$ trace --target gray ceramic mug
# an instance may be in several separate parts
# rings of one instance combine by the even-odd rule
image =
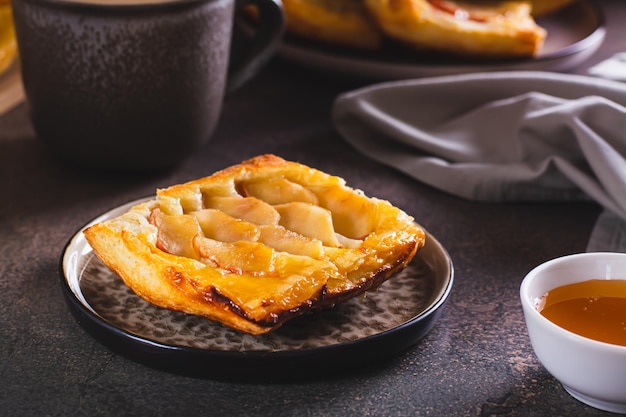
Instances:
[[[187,158],[211,137],[220,115],[225,92],[238,87],[252,77],[273,54],[283,32],[284,18],[280,0],[12,0],[24,88],[35,132],[46,146],[65,159],[82,164],[107,168],[139,170],[173,166]],[[253,39],[239,63],[230,62],[231,41],[236,10],[251,3],[257,6],[258,17]]]

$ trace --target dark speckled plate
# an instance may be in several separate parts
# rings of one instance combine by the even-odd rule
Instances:
[[[393,355],[417,342],[431,330],[441,313],[453,284],[453,265],[446,251],[434,237],[427,235],[427,243],[407,268],[386,282],[378,290],[339,304],[333,308],[295,319],[270,334],[259,336],[247,335],[202,318],[159,308],[144,301],[127,288],[118,276],[100,262],[85,239],[81,229],[67,244],[61,259],[61,276],[67,302],[78,323],[99,340],[116,351],[146,364],[179,373],[215,378],[276,379],[311,376],[318,373],[334,372]],[[105,213],[85,226],[117,216],[139,202],[134,201]]]

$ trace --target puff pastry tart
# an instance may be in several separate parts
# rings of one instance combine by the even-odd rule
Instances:
[[[362,0],[282,0],[283,6],[285,11],[287,31],[292,34],[311,40],[339,46],[344,46],[370,50],[379,49],[382,45],[382,34],[370,16]]]
[[[328,307],[378,286],[407,265],[425,242],[425,233],[410,216],[386,201],[367,197],[361,192],[348,187],[341,178],[271,155],[262,155],[204,178],[158,190],[155,198],[137,205],[121,216],[89,227],[84,232],[96,255],[120,277],[139,296],[160,307],[202,316],[246,333],[261,334],[274,330],[289,320],[310,311]]]
[[[542,48],[547,32],[537,25],[531,15],[531,4],[524,1],[492,1],[406,0],[363,0],[384,33],[389,37],[415,48],[446,52],[456,55],[487,58],[500,58],[529,57],[537,55]]]
[[[0,74],[2,74],[14,61],[17,55],[17,45],[15,37],[14,27],[11,6],[9,0],[0,0]]]

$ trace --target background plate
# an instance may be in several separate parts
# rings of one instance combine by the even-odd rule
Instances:
[[[547,30],[548,34],[541,54],[537,58],[494,62],[472,61],[415,54],[409,56],[405,50],[386,51],[379,53],[359,53],[351,50],[326,48],[287,37],[279,49],[279,54],[286,59],[314,68],[339,74],[378,79],[397,79],[430,76],[448,75],[488,71],[521,70],[538,70],[567,71],[584,62],[600,47],[606,35],[602,12],[596,3],[581,0],[552,15],[537,19],[538,23]]]
[[[321,371],[325,374],[390,356],[414,344],[431,330],[441,313],[452,287],[453,279],[453,265],[446,251],[434,237],[427,235],[427,242],[407,268],[382,285],[378,291],[340,303],[334,308],[295,319],[270,334],[258,336],[244,334],[202,318],[159,308],[144,301],[129,290],[116,275],[100,262],[83,236],[82,229],[67,244],[61,260],[61,278],[67,303],[76,320],[93,336],[113,349],[143,363],[178,373],[217,378],[276,379],[313,376]],[[86,226],[117,216],[139,202],[135,201],[119,207],[95,219]]]

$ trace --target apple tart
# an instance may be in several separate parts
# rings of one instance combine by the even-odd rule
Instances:
[[[8,0],[0,0],[0,75],[7,70],[15,60],[17,56],[17,45],[14,28],[11,5]]]
[[[261,334],[272,331],[294,317],[327,307],[376,288],[407,265],[425,242],[425,233],[410,216],[387,201],[365,196],[362,192],[348,187],[343,179],[273,155],[262,155],[200,179],[158,190],[154,198],[139,204],[120,216],[91,226],[84,231],[86,238],[101,261],[118,274],[128,287],[145,300],[160,307],[205,317],[246,333]]]
[[[283,0],[288,33],[296,37],[333,46],[348,47],[356,50],[383,51],[388,44],[402,45],[407,52],[424,51],[481,59],[533,57],[539,54],[546,37],[546,30],[535,22],[534,17],[550,14],[575,0]]]
[[[546,31],[536,24],[531,13],[532,9],[531,3],[524,1],[493,1],[485,0],[463,1],[441,0],[363,0],[385,34],[389,37],[415,48],[445,52],[462,56],[493,58],[531,57],[539,54],[546,36]]]

